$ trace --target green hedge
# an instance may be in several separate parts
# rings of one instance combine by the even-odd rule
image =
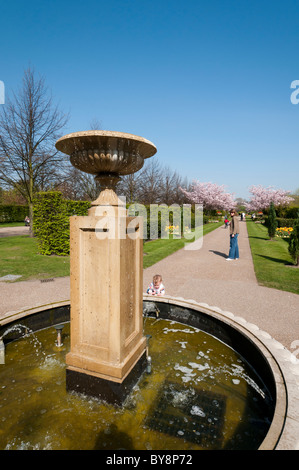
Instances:
[[[82,216],[86,216],[88,212],[88,210],[91,206],[91,203],[88,201],[80,201],[64,200],[64,202],[66,206],[67,216],[69,217],[75,215]]]
[[[296,219],[294,218],[287,218],[277,217],[276,219],[278,228],[283,227],[294,227],[295,223],[296,223]],[[268,216],[266,216],[264,220],[265,220],[265,226],[267,226],[268,222]]]
[[[296,219],[286,218],[277,218],[277,221],[278,227],[294,227],[295,223],[296,223]]]
[[[299,209],[299,207],[297,206],[293,206],[291,207],[275,207],[276,213],[278,218],[291,219],[296,219],[297,217],[297,213]]]
[[[24,222],[25,217],[29,215],[29,211],[28,206],[18,205],[0,205],[0,223],[20,222]]]
[[[74,201],[64,200],[61,192],[55,191],[37,193],[34,200],[33,217],[33,230],[38,242],[38,248],[40,253],[44,255],[56,255],[65,256],[69,254],[70,246],[69,241],[70,237],[69,224],[69,217],[73,215],[87,215],[88,208],[90,207],[90,203],[85,201]]]

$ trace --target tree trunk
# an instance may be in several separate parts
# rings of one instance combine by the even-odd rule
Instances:
[[[29,235],[30,237],[34,237],[33,226],[33,204],[31,201],[29,204],[29,216],[30,222]]]

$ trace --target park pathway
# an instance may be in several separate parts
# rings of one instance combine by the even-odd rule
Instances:
[[[255,277],[248,236],[245,222],[240,222],[240,233],[239,237],[240,259],[236,261],[226,261],[229,244],[229,231],[223,226],[204,236],[201,249],[192,250],[180,250],[151,267],[144,270],[144,293],[154,274],[158,273],[162,275],[167,295],[190,299],[229,311],[258,326],[290,350],[292,341],[299,340],[299,295],[259,286]],[[38,280],[16,282],[12,283],[0,281],[0,318],[10,313],[56,302],[69,300],[69,277],[64,277],[42,282]]]

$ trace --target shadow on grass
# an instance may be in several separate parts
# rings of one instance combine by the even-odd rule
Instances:
[[[281,264],[284,264],[286,266],[293,266],[294,264],[288,261],[280,259],[281,258],[277,258],[266,256],[267,255],[256,254],[256,256],[258,256],[267,260],[273,262]]]
[[[272,240],[271,240],[267,237],[252,236],[248,236],[249,239],[256,239],[268,241],[274,241]]]

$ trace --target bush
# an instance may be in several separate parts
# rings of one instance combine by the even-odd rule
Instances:
[[[66,206],[67,215],[68,217],[76,215],[81,216],[86,216],[88,212],[88,210],[91,206],[91,203],[88,201],[79,201],[65,200],[64,202]]]
[[[280,227],[294,227],[294,226],[296,222],[296,218],[277,218],[277,226]]]
[[[272,239],[275,235],[276,229],[277,227],[276,214],[273,203],[271,202],[268,218],[267,222],[267,226],[269,237]]]
[[[294,225],[293,230],[290,235],[289,244],[289,252],[292,257],[294,261],[295,265],[299,266],[299,213],[298,211],[298,216]]]
[[[69,254],[70,247],[69,238],[70,240],[69,221],[69,217],[73,215],[86,215],[91,203],[84,201],[70,201],[62,199],[62,193],[57,191],[50,191],[48,192],[41,192],[37,194],[34,200],[33,216],[33,230],[38,242],[38,248],[40,253],[44,255],[57,255],[64,256]]]
[[[289,207],[282,207],[278,206],[277,208],[276,206],[276,213],[278,218],[292,219],[296,219],[298,210],[299,210],[299,207],[295,206]]]
[[[28,216],[29,212],[28,206],[19,205],[15,205],[11,204],[12,205],[0,205],[0,221],[1,223],[20,222],[24,222],[25,217]]]
[[[38,240],[38,248],[40,253],[44,255],[50,255],[54,254],[59,255],[67,255],[69,252],[69,222],[67,216],[66,206],[62,198],[62,193],[53,191],[49,192],[37,194],[34,201],[33,216],[33,231]]]

